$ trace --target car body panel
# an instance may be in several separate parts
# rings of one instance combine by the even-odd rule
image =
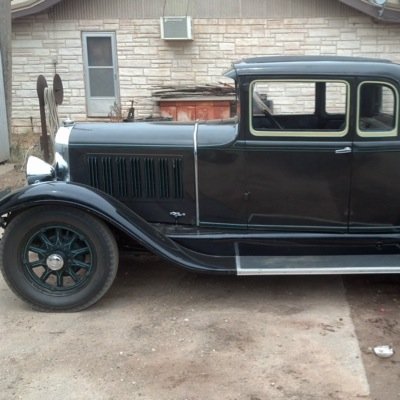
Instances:
[[[95,215],[116,228],[138,242],[150,251],[161,256],[170,261],[185,268],[208,272],[231,273],[235,272],[234,258],[225,256],[203,255],[180,246],[123,204],[103,192],[82,185],[64,182],[44,182],[25,187],[6,196],[0,200],[0,215],[19,212],[28,208],[42,206],[57,206],[77,208],[82,209]]]
[[[341,232],[347,232],[351,163],[351,153],[337,154],[335,151],[351,146],[351,142],[296,142],[252,141],[248,140],[246,146],[246,189],[249,193],[248,206],[248,221],[249,227],[264,229],[293,230],[298,231],[317,230],[321,232],[329,230]]]
[[[396,140],[386,141],[372,141],[366,142],[354,143],[353,166],[351,201],[350,224],[349,228],[351,232],[369,231],[382,232],[400,232],[400,209],[399,205],[400,193],[400,142]]]

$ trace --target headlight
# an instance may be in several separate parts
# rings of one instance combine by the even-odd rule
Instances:
[[[49,164],[45,162],[39,158],[34,156],[30,156],[27,161],[26,174],[27,181],[29,185],[40,182],[50,181],[54,180],[55,176],[55,169]]]

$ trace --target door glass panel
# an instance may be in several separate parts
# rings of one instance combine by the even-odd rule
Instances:
[[[346,110],[346,85],[342,83],[338,82],[326,82],[326,107],[325,111],[329,114],[345,114]]]
[[[112,97],[115,95],[114,82],[114,72],[112,68],[89,68],[90,93],[92,97]]]
[[[250,131],[254,136],[301,137],[343,137],[347,134],[349,97],[349,86],[347,82],[341,81],[326,81],[320,80],[312,81],[306,80],[302,81],[298,80],[290,81],[286,80],[278,81],[256,80],[250,86],[250,108],[252,112],[252,117],[250,121]]]
[[[397,122],[396,109],[397,93],[393,87],[383,83],[373,82],[365,82],[360,85],[359,91],[358,130],[360,136],[376,137],[383,136],[396,136],[397,134],[395,127]]]
[[[382,102],[380,106],[380,112],[389,115],[394,116],[395,98],[394,94],[393,89],[389,88],[390,87],[383,86],[382,89]]]
[[[264,103],[267,102],[267,105],[273,113],[278,115],[309,114],[313,114],[315,111],[315,82],[255,82],[254,87],[253,96],[255,100],[253,104],[253,109],[258,106],[262,109],[262,104],[258,103],[257,95]]]

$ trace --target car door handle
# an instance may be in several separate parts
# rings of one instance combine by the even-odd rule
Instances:
[[[348,146],[344,147],[345,148],[335,150],[335,154],[342,154],[351,153],[352,150],[351,147]]]

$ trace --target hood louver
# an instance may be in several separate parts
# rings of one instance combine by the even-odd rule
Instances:
[[[148,199],[182,199],[184,194],[183,187],[183,158],[166,156],[164,157],[153,157],[145,156],[129,157],[94,155],[89,155],[88,160],[89,184],[94,187],[114,196],[121,198]]]

